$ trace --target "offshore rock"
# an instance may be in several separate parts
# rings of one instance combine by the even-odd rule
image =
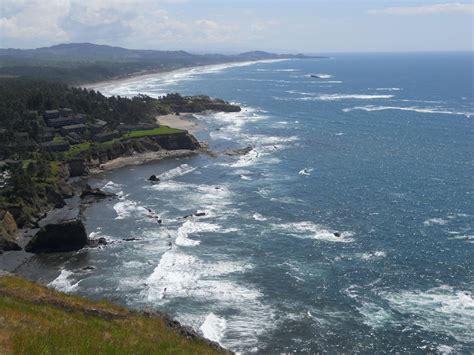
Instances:
[[[65,252],[78,250],[86,246],[88,242],[88,240],[84,225],[81,220],[70,220],[54,224],[49,224],[41,228],[38,232],[26,246],[25,251],[33,253],[42,253]]]

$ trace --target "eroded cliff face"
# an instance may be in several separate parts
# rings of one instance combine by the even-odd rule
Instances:
[[[8,211],[4,210],[0,210],[0,251],[21,250],[21,248],[17,242],[17,225],[14,218]]]
[[[200,148],[200,144],[195,137],[187,133],[181,133],[146,137],[124,140],[112,145],[106,149],[94,150],[85,153],[80,157],[68,161],[69,176],[74,177],[87,175],[89,167],[98,165],[123,156],[129,156],[135,153],[141,153],[158,151],[163,150],[195,150]]]

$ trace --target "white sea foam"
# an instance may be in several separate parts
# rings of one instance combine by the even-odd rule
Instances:
[[[222,345],[220,342],[224,335],[227,325],[226,321],[223,317],[219,317],[215,315],[215,314],[211,312],[206,317],[204,322],[201,326],[200,329],[205,337]]]
[[[455,348],[447,345],[441,344],[437,347],[437,351],[442,354],[455,354],[459,353]]]
[[[256,214],[253,214],[253,218],[257,221],[265,221],[268,219],[262,215],[258,213],[254,213]]]
[[[112,181],[108,181],[102,188],[103,190],[111,192],[116,192],[120,191],[123,186],[123,185],[116,183]]]
[[[474,235],[457,235],[453,237],[451,237],[448,239],[455,240],[459,240],[466,241],[468,243],[474,244]]]
[[[320,79],[328,79],[333,77],[333,76],[329,74],[320,73],[318,74],[311,74],[307,76],[310,77],[312,76],[310,75],[315,75]]]
[[[187,220],[177,231],[177,237],[175,241],[176,244],[182,246],[192,246],[199,245],[200,241],[187,238],[191,234],[205,232],[217,232],[222,228],[218,225],[209,223],[201,222],[196,222],[191,220]]]
[[[401,91],[402,89],[397,87],[393,87],[391,88],[377,88],[374,90],[379,91]]]
[[[301,170],[297,173],[300,175],[307,176],[311,175],[311,172],[315,169],[311,168],[305,168]]]
[[[290,235],[295,236],[301,238],[306,238],[325,241],[332,242],[341,242],[346,243],[354,241],[353,237],[353,232],[347,231],[341,232],[339,238],[334,234],[335,232],[328,229],[320,225],[310,222],[296,222],[298,223],[276,224],[272,224],[273,229],[285,232]]]
[[[169,180],[192,172],[196,170],[198,168],[190,166],[187,164],[183,164],[175,168],[169,170],[159,175],[160,180]]]
[[[367,253],[358,254],[359,257],[364,260],[371,260],[378,259],[386,257],[386,253],[383,251],[376,251],[374,252],[365,252]]]
[[[321,94],[323,95],[318,95],[310,97],[305,97],[298,99],[305,101],[330,101],[351,100],[364,100],[385,99],[389,99],[394,97],[394,95],[383,95],[361,94]]]
[[[182,302],[183,298],[201,302],[208,302],[218,315],[220,311],[233,311],[225,318],[226,325],[224,330],[223,322],[212,317],[208,318],[209,314],[203,315],[188,312],[177,315],[177,319],[186,324],[194,325],[197,329],[205,323],[205,330],[200,328],[209,337],[213,333],[223,345],[236,349],[246,348],[258,346],[258,337],[268,329],[274,326],[273,312],[270,308],[261,302],[262,293],[258,290],[247,285],[242,285],[231,279],[231,274],[242,273],[251,268],[251,266],[242,262],[219,261],[213,262],[204,262],[196,257],[182,253],[179,249],[174,249],[165,253],[157,266],[146,282],[148,287],[145,293],[148,301],[155,303],[166,303],[173,299],[178,299]],[[239,333],[239,338],[232,342],[224,337],[226,332]]]
[[[431,218],[429,219],[424,221],[423,224],[426,226],[441,225],[445,225],[449,223],[449,221],[442,218]]]
[[[69,279],[73,274],[74,273],[65,269],[62,269],[59,276],[48,284],[48,286],[52,287],[60,291],[68,293],[73,291],[76,290],[80,282],[74,283]]]
[[[474,296],[471,292],[459,290],[449,286],[442,286],[424,291],[416,291],[384,292],[380,294],[389,302],[390,306],[402,314],[409,315],[415,324],[430,332],[443,333],[454,338],[459,341],[466,342],[471,342],[474,337]]]
[[[276,69],[275,72],[295,72],[300,71],[300,69]]]
[[[470,118],[474,113],[470,112],[453,111],[441,108],[424,108],[418,107],[412,106],[414,107],[392,106],[380,106],[369,105],[365,106],[358,106],[350,108],[346,108],[341,111],[345,112],[349,112],[357,110],[361,110],[369,112],[389,110],[411,111],[413,112],[433,114],[438,114],[459,115],[463,115]]]
[[[135,218],[144,218],[149,216],[150,212],[144,207],[140,206],[137,202],[130,200],[124,200],[115,204],[113,207],[117,214],[116,219]]]
[[[147,264],[142,262],[136,261],[128,261],[121,264],[126,268],[140,268],[146,265]]]

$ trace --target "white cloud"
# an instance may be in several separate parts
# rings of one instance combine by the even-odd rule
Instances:
[[[440,14],[458,13],[473,14],[474,12],[474,4],[458,3],[444,3],[442,4],[437,4],[421,6],[409,7],[392,7],[380,9],[373,9],[368,11],[369,14],[374,15],[386,14],[391,15],[417,15]]]
[[[0,19],[0,39],[7,37],[25,40],[39,40],[64,41],[68,39],[68,35],[60,25],[70,10],[70,0],[57,0],[52,2],[44,1],[20,1],[2,0],[2,14],[5,14]]]

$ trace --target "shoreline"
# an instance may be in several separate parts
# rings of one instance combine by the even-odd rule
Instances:
[[[182,150],[167,150],[155,151],[140,153],[136,153],[130,156],[124,156],[116,158],[106,162],[107,163],[100,164],[98,168],[91,169],[88,175],[83,178],[88,179],[94,175],[109,171],[118,169],[129,166],[137,165],[141,165],[152,162],[157,161],[161,161],[167,159],[173,159],[189,157],[194,156],[199,154],[199,150],[180,149]]]
[[[144,80],[154,78],[159,79],[163,79],[166,75],[184,73],[198,69],[209,70],[215,69],[219,70],[220,68],[224,69],[228,68],[252,65],[259,63],[271,63],[290,60],[293,58],[284,58],[280,59],[266,59],[250,61],[234,62],[226,62],[218,64],[204,65],[192,66],[176,69],[164,71],[150,71],[146,73],[139,73],[131,74],[125,77],[118,77],[98,82],[84,83],[76,86],[91,90],[95,90],[100,92],[103,88],[120,83],[130,83],[139,80]]]
[[[192,113],[184,113],[179,115],[176,114],[160,115],[155,116],[155,120],[158,124],[168,126],[174,128],[181,129],[187,131],[193,135],[198,132],[207,131],[208,129],[203,122],[198,120]]]

